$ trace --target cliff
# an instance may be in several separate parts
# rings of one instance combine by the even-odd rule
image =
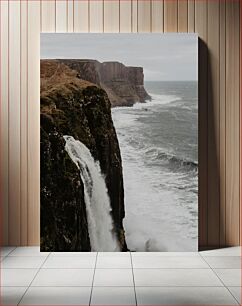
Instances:
[[[123,227],[124,209],[124,201],[122,167],[121,159],[118,141],[111,117],[111,108],[109,99],[104,90],[90,82],[81,79],[78,72],[55,60],[41,60],[41,251],[91,251],[84,194],[84,186],[78,169],[65,150],[65,141],[62,135],[69,135],[82,142],[90,151],[93,157],[100,162],[100,166],[105,178],[112,209],[112,214],[115,230],[121,250],[126,251],[126,246]]]
[[[144,102],[151,99],[144,87],[144,76],[142,67],[128,67],[121,63],[117,62],[105,62],[101,63],[95,60],[64,59],[58,61],[68,66],[72,69],[77,71],[80,78],[91,82],[99,86],[105,90],[113,107],[118,106],[131,106],[135,103],[140,102]]]

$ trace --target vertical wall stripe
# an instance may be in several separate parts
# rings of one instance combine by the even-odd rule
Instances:
[[[115,0],[108,0],[110,1],[105,1],[103,2],[104,8],[104,32],[110,33],[111,32],[118,33],[120,30],[120,26],[119,17],[120,19],[119,10],[119,1]]]
[[[8,184],[9,180],[9,130],[8,128],[9,124],[8,119],[9,113],[8,109],[9,107],[8,84],[9,77],[8,76],[8,55],[9,35],[8,24],[9,26],[8,17],[8,1],[0,1],[1,9],[1,72],[1,89],[0,93],[1,97],[1,115],[0,119],[1,137],[1,166],[1,209],[3,221],[1,222],[2,226],[2,241],[3,245],[9,245],[8,232],[8,221],[9,199],[8,200],[9,186]]]
[[[239,51],[240,41],[240,18],[239,16],[240,12],[239,1],[227,1],[226,4],[226,245],[231,246],[239,243],[239,233],[238,229],[239,225],[239,179],[239,149],[240,145],[239,132],[239,122],[240,100],[240,72],[239,70],[240,66],[239,61],[240,55]]]
[[[99,0],[91,0],[90,3],[90,32],[99,33],[99,32],[103,32],[103,2]]]
[[[67,1],[63,0],[57,0],[56,3],[56,14],[55,12],[56,18],[56,32],[61,32],[59,33],[67,32]]]
[[[132,0],[121,0],[120,3],[120,32],[129,33],[132,31]]]
[[[225,138],[226,132],[226,28],[225,30],[226,22],[226,0],[221,0],[220,3],[220,48],[219,52],[220,52],[219,56],[220,62],[220,74],[219,78],[220,86],[220,138],[220,190],[220,246],[226,246],[226,236],[225,238],[226,230],[226,136]]]
[[[178,32],[188,32],[188,0],[178,0]]]
[[[56,2],[52,0],[41,0],[41,16],[42,32],[55,32],[56,30]]]
[[[38,245],[40,240],[40,103],[39,99],[40,85],[40,11],[40,1],[37,0],[33,1],[28,1],[28,79],[28,209],[27,213],[28,219],[28,245]]]
[[[195,30],[195,3],[194,1],[196,0],[188,0],[188,32],[189,32],[193,33]]]
[[[240,138],[240,179],[239,188],[240,196],[239,194],[240,202],[240,208],[239,206],[240,212],[240,238],[240,245],[242,245],[242,235],[241,231],[242,227],[242,87],[241,89],[242,83],[242,75],[241,77],[242,69],[242,50],[241,46],[242,42],[242,5],[240,0],[240,59],[239,57],[240,63],[240,106],[240,126],[239,130]]]
[[[28,182],[27,178],[28,174],[28,153],[27,155],[28,147],[28,143],[27,139],[28,129],[27,120],[28,122],[27,87],[27,37],[28,33],[27,22],[28,17],[27,6],[27,1],[25,0],[20,1],[21,9],[21,26],[20,30],[21,40],[21,47],[20,70],[20,82],[21,94],[20,101],[21,99],[20,108],[20,137],[21,147],[20,174],[21,174],[20,178],[21,212],[20,222],[21,228],[21,245],[27,245],[27,238],[28,234],[27,223],[27,213],[26,215],[28,200]]]
[[[131,19],[132,25],[132,32],[135,33],[138,31],[138,1],[136,0],[132,0],[131,4],[132,6],[132,21]]]
[[[12,245],[20,245],[20,202],[21,198],[20,191],[20,114],[20,99],[21,95],[20,86],[20,1],[10,1],[9,4],[9,227],[9,243]],[[16,229],[14,232],[11,227],[13,223]]]
[[[69,32],[73,32],[74,30],[74,5],[73,0],[67,0],[67,23],[68,29],[67,31]]]
[[[164,2],[163,0],[157,1],[158,0],[153,0],[152,3],[152,32],[162,33],[164,30],[164,9]]]
[[[199,116],[199,183],[199,228],[199,242],[200,246],[207,246],[208,238],[208,190],[207,186],[208,180],[207,170],[208,162],[208,153],[207,120],[208,116],[207,101],[207,76],[208,72],[207,65],[208,65],[207,58],[207,47],[206,43],[207,39],[207,0],[201,1],[195,1],[195,30],[199,35],[199,81],[198,85],[199,105],[199,110],[198,108]]]
[[[89,1],[87,0],[74,0],[74,32],[89,32]]]
[[[151,0],[139,0],[138,3],[138,32],[142,32],[140,33],[147,32],[151,32],[151,12],[152,14],[151,5],[152,4]]]
[[[220,190],[219,186],[220,182],[220,115],[220,92],[219,79],[220,75],[219,54],[220,41],[219,22],[220,17],[219,10],[219,1],[208,1],[208,35],[207,39],[208,51],[208,73],[207,78],[208,100],[208,232],[210,233],[208,236],[208,245],[219,246],[220,242]]]
[[[178,1],[183,1],[181,0],[164,0],[164,32],[177,32],[178,30]]]

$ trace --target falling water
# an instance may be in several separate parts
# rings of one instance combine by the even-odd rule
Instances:
[[[105,180],[101,172],[99,162],[96,162],[92,156],[89,150],[84,144],[70,136],[63,136],[66,142],[65,149],[72,160],[76,165],[80,171],[80,175],[84,185],[84,192],[87,215],[88,223],[88,228],[91,246],[92,251],[120,251],[118,243],[114,233],[113,223],[111,213],[110,215],[111,209],[110,202],[106,185]]]

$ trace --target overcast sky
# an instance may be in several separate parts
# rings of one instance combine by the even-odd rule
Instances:
[[[140,66],[144,68],[145,81],[158,80],[156,81],[185,80],[197,80],[198,76],[198,39],[196,34],[182,34],[178,33],[166,34],[92,34],[77,33],[55,34],[45,33],[41,35],[41,58],[68,58],[95,59],[101,62],[106,61],[118,61],[129,66]]]

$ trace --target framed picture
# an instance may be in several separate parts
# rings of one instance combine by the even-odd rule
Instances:
[[[197,34],[41,34],[40,89],[41,141],[41,251],[134,251],[138,252],[193,251],[198,250],[198,42]]]

